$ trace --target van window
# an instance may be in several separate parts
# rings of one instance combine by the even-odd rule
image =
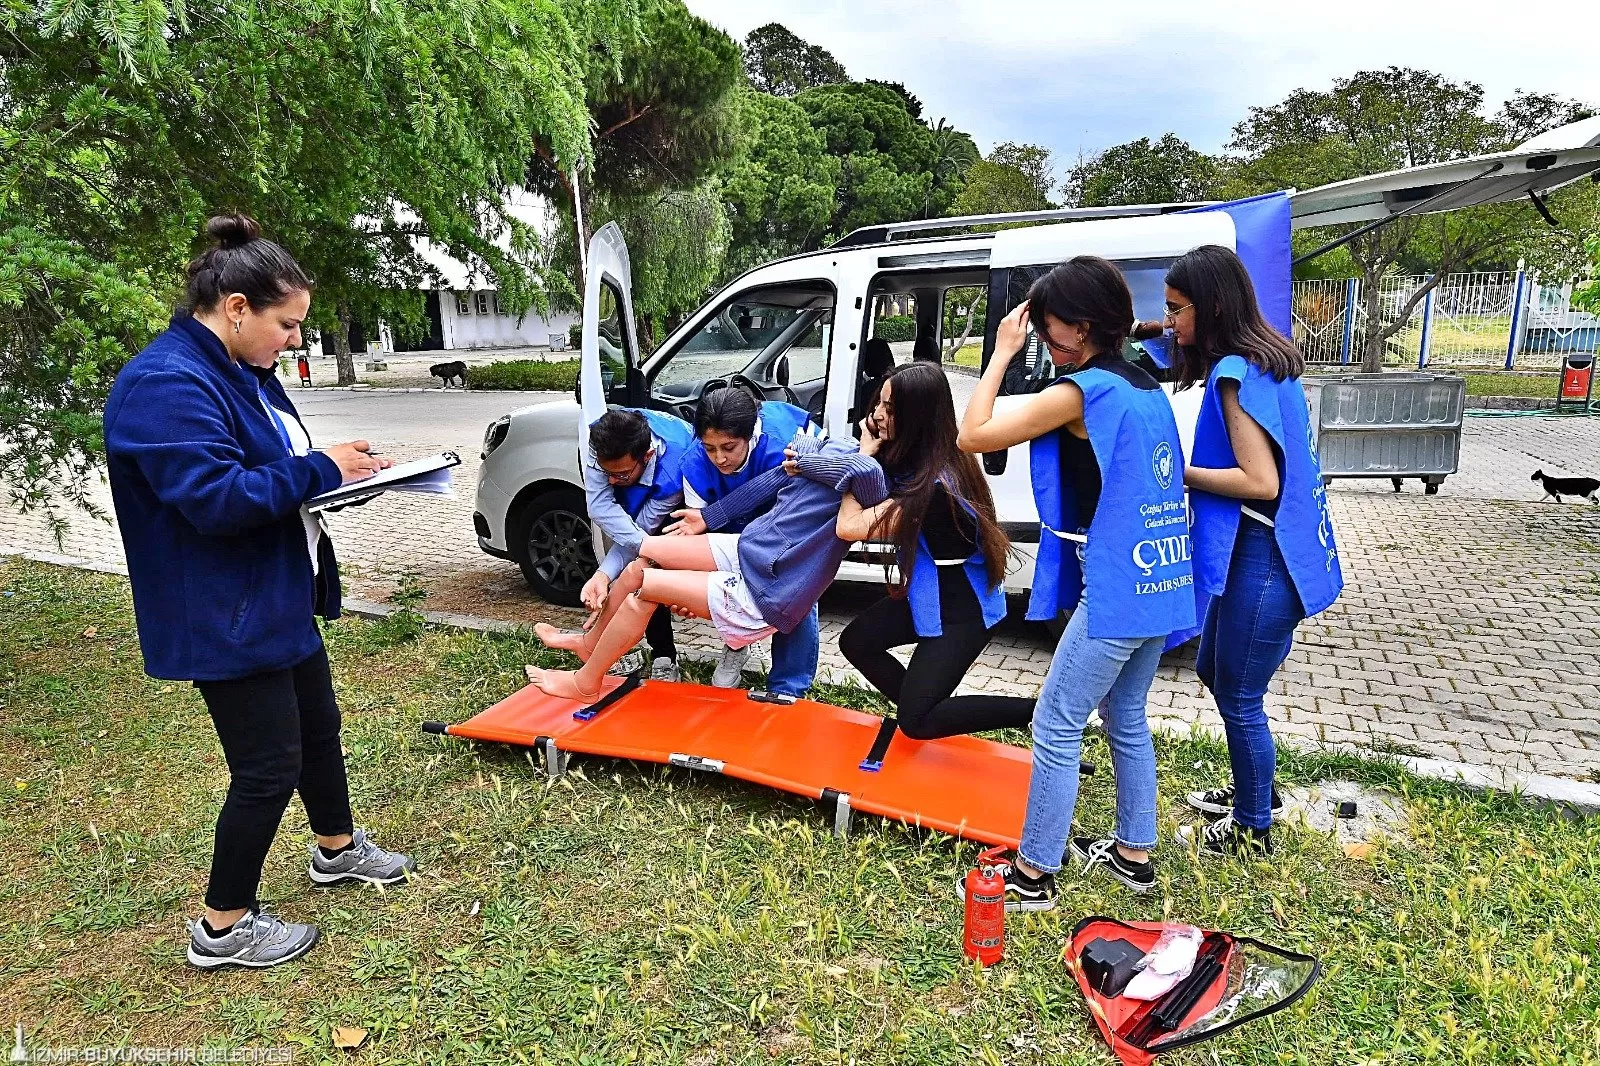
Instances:
[[[706,382],[742,374],[761,386],[769,399],[789,400],[807,408],[813,395],[823,392],[833,331],[834,291],[826,282],[812,281],[748,290],[733,297],[701,321],[680,344],[652,367],[651,392],[659,402],[676,405],[697,400]]]
[[[623,304],[621,293],[609,279],[602,279],[599,297],[598,320],[598,343],[603,385],[608,395],[613,387],[627,382],[627,369],[636,362],[631,349],[629,331],[624,329],[619,310]]]

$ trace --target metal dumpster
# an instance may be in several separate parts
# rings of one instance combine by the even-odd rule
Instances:
[[[1465,379],[1455,375],[1416,372],[1309,376],[1302,378],[1308,399],[1311,426],[1324,478],[1384,477],[1397,479],[1411,477],[1422,479],[1432,495],[1447,475],[1457,473],[1465,403]]]

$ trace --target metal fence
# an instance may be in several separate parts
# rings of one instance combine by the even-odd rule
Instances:
[[[1595,352],[1600,346],[1600,316],[1573,309],[1570,299],[1577,282],[1547,283],[1524,271],[1452,274],[1415,303],[1401,328],[1385,341],[1384,365],[1471,369],[1557,369],[1566,351]],[[1360,364],[1367,328],[1363,283],[1358,279],[1296,281],[1293,288],[1293,334],[1309,363],[1319,365]],[[1386,277],[1379,284],[1379,308],[1385,322],[1393,322],[1413,295],[1431,280],[1428,276]]]

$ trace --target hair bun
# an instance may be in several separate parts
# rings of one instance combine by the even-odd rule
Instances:
[[[216,243],[219,248],[230,249],[241,247],[260,237],[260,226],[255,220],[241,213],[213,216],[208,222],[206,229],[208,234]]]

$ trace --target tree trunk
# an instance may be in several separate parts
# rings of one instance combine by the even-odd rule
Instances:
[[[970,336],[977,300],[973,299],[969,304],[966,314],[965,323],[960,337],[949,350],[945,356],[952,361],[965,345]]]
[[[325,340],[330,343],[336,360],[338,385],[347,386],[355,384],[357,380],[349,340],[352,317],[348,307],[342,306],[337,311],[338,326],[326,334]]]
[[[1381,373],[1383,369],[1383,358],[1387,336],[1382,319],[1380,284],[1381,275],[1368,275],[1363,278],[1363,305],[1365,312],[1365,328],[1363,338],[1361,368],[1364,373]]]

